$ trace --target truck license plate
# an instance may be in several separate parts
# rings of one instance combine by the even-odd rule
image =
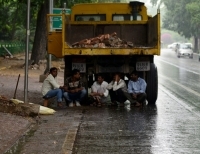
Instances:
[[[80,71],[81,73],[85,73],[86,71],[86,63],[72,63],[72,70],[75,69],[81,70]]]
[[[150,69],[150,62],[148,61],[144,61],[142,62],[136,62],[136,71],[149,71]]]

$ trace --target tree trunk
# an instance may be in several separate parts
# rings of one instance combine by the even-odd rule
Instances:
[[[197,53],[198,53],[198,37],[194,37],[194,52]]]
[[[47,19],[46,15],[48,14],[49,10],[49,0],[44,0],[46,1],[42,4],[38,13],[37,20],[37,24],[35,33],[35,37],[34,40],[32,53],[31,58],[34,62],[34,63],[38,64],[39,60],[44,59],[45,59],[47,46]]]

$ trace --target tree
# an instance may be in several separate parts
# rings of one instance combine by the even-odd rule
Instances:
[[[198,47],[197,44],[199,36],[199,31],[200,31],[198,27],[199,23],[200,11],[199,5],[200,0],[181,0],[177,1],[171,0],[162,0],[167,10],[163,19],[163,28],[165,28],[171,30],[176,31],[183,36],[184,36],[187,38],[189,38],[194,37],[195,41],[195,49],[194,49],[196,52]],[[157,2],[158,4],[158,0],[151,0],[151,2],[155,5]]]
[[[186,5],[186,9],[189,14],[190,14],[191,18],[191,20],[190,20],[198,36],[199,36],[200,32],[199,28],[200,24],[200,0],[196,0],[195,2],[192,2]]]
[[[35,38],[34,39],[32,52],[31,56],[31,60],[33,60],[36,65],[39,61],[40,60],[45,58],[47,45],[47,31],[46,24],[47,26],[46,16],[49,12],[49,0],[45,0],[44,3],[41,4],[39,11],[37,15],[37,22],[35,34]]]
[[[4,1],[0,1],[0,15],[1,13],[0,20],[0,32],[1,36],[0,40],[15,40],[15,33],[19,26],[24,25],[25,21],[24,15],[26,10],[26,7],[24,7],[24,4],[14,0],[6,0]]]

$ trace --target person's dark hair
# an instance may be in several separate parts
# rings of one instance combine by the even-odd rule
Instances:
[[[95,76],[97,77],[102,77],[100,78],[105,79],[104,75],[100,73]]]
[[[76,75],[79,71],[80,74],[80,70],[76,69],[73,69],[72,72],[72,76]]]
[[[115,75],[113,76],[118,75],[121,79],[121,73],[119,72],[117,72],[113,74]]]
[[[54,70],[58,70],[57,69],[56,67],[52,67],[51,69],[50,67],[50,72],[51,74]]]
[[[133,71],[133,73],[132,71],[130,75],[134,75],[133,74],[136,76],[140,75],[139,74],[137,71]]]

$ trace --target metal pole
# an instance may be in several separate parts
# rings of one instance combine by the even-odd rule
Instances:
[[[30,24],[30,0],[27,0],[27,21],[26,36],[26,44],[25,59],[25,69],[24,84],[24,103],[27,103],[27,99],[28,87],[28,67],[29,51],[29,43],[30,29],[29,30]]]
[[[53,14],[53,0],[49,0],[49,13],[52,14]],[[50,53],[48,56],[48,67],[47,65],[48,71],[51,67],[51,65],[52,57]],[[50,28],[51,26],[50,31],[52,31],[52,23],[51,24]],[[51,23],[52,21],[52,20],[51,18]]]

